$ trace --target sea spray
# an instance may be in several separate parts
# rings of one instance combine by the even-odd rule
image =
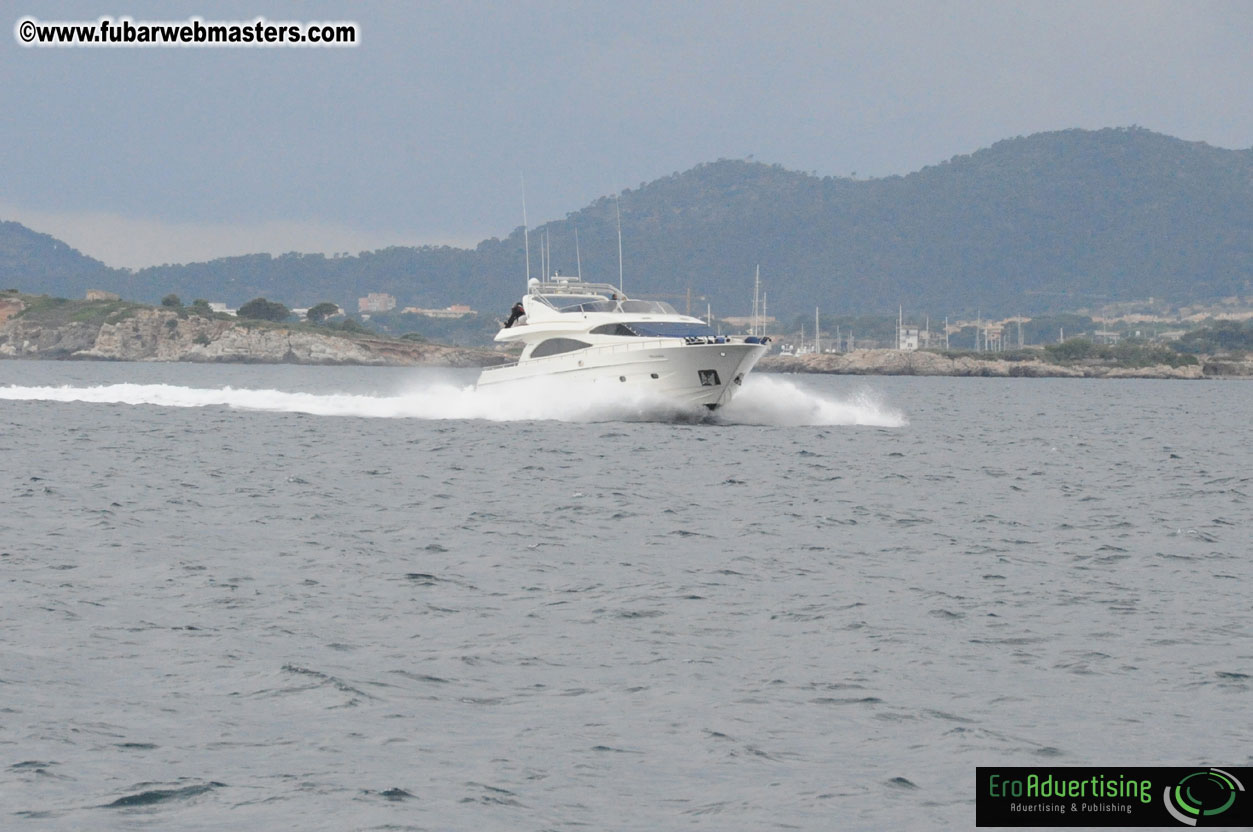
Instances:
[[[773,376],[755,375],[746,382],[743,391],[717,414],[721,423],[753,424],[790,427],[855,425],[885,427],[903,427],[909,422],[903,414],[885,405],[878,395],[866,388],[846,400],[822,395],[790,379]]]
[[[441,420],[537,421],[552,420],[571,422],[634,421],[677,423],[751,424],[782,427],[848,425],[899,427],[908,423],[903,416],[864,392],[848,400],[825,397],[789,379],[753,376],[730,404],[714,414],[699,406],[687,406],[654,394],[612,386],[548,379],[482,388],[446,380],[426,380],[392,394],[306,393],[270,389],[198,388],[163,384],[114,384],[90,386],[0,386],[0,400],[18,400],[162,406],[184,408],[222,406],[241,410],[303,413],[312,415]]]

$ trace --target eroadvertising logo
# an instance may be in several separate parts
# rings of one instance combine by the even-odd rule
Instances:
[[[1245,791],[1244,782],[1249,781],[1253,770],[1246,767],[1102,767],[1005,767],[977,767],[976,826],[1072,827],[1077,826],[1132,827],[1136,826],[1253,827],[1253,805]]]

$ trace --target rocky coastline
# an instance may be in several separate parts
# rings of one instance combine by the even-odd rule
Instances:
[[[969,355],[951,357],[934,352],[875,349],[840,353],[791,356],[776,355],[763,358],[757,366],[757,372],[790,373],[816,373],[858,375],[954,376],[961,377],[1027,377],[1188,379],[1252,377],[1253,361],[1211,359],[1197,364],[1174,366],[1163,364],[1140,367],[1127,367],[1098,362],[1078,362],[1070,364],[1056,364],[1037,359],[1013,361],[992,357],[985,358]]]
[[[326,365],[479,367],[505,363],[512,357],[490,349],[459,348],[420,341],[300,325],[295,326],[199,315],[182,308],[147,307],[134,304],[97,304],[58,300],[57,314],[24,314],[29,297],[0,298],[0,359],[20,359],[236,363],[280,363]],[[758,372],[977,377],[1027,377],[1196,379],[1253,377],[1253,359],[1207,358],[1195,364],[1131,366],[1099,361],[1059,363],[1019,355],[1012,360],[990,354],[947,355],[935,352],[874,349],[838,353],[766,356],[757,365]]]
[[[0,323],[0,358],[23,359],[236,363],[278,363],[332,365],[476,367],[502,363],[508,358],[491,350],[461,348],[367,334],[312,331],[308,328],[242,322],[184,314],[161,307],[134,310],[118,320],[50,322],[16,316]]]

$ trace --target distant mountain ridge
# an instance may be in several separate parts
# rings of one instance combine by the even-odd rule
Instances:
[[[754,162],[719,160],[620,193],[627,293],[705,296],[717,315],[748,314],[754,265],[760,263],[772,313],[783,318],[820,307],[828,314],[894,313],[898,305],[938,315],[970,312],[1035,314],[1149,296],[1179,303],[1253,293],[1253,150],[1226,150],[1133,128],[1069,130],[1015,138],[904,176],[865,180],[814,176]],[[487,239],[473,249],[394,247],[347,257],[260,254],[129,272],[110,268],[13,222],[0,224],[0,285],[53,294],[77,295],[90,286],[151,302],[170,292],[236,304],[261,295],[298,307],[329,299],[355,310],[355,299],[369,292],[390,292],[404,305],[439,306],[464,302],[487,312],[504,312],[523,288],[525,268],[521,227],[505,239]],[[538,276],[542,241],[547,233],[552,266],[569,275],[576,271],[574,228],[578,229],[584,278],[618,282],[615,200],[606,196],[581,210],[531,230],[532,274]]]
[[[0,278],[1,288],[20,288],[17,284],[30,285],[34,291],[60,295],[65,290],[77,293],[78,287],[89,285],[95,289],[97,283],[126,279],[128,273],[124,270],[113,270],[100,261],[87,256],[52,236],[34,231],[16,222],[0,220]]]

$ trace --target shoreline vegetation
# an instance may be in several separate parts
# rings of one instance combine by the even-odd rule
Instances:
[[[0,358],[12,359],[197,362],[202,363],[285,363],[326,365],[482,367],[508,362],[512,355],[488,348],[461,348],[434,343],[419,336],[390,337],[365,329],[354,322],[280,322],[235,317],[212,311],[202,304],[153,306],[122,300],[78,300],[21,294],[12,290],[0,292]],[[1219,356],[1189,354],[1158,344],[1097,345],[1080,337],[1060,344],[994,353],[965,351],[868,349],[839,353],[765,356],[758,365],[758,372],[977,377],[1033,377],[1202,379],[1253,377],[1253,357],[1241,351]]]

